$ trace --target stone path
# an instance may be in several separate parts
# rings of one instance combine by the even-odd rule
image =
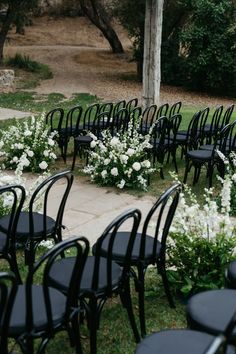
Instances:
[[[91,244],[93,244],[111,221],[121,213],[131,208],[137,208],[141,210],[144,219],[147,213],[155,201],[155,197],[147,196],[140,198],[123,192],[117,193],[104,188],[98,187],[92,184],[80,182],[76,177],[66,205],[63,222],[67,227],[62,236],[65,238],[75,235],[82,235],[88,238]],[[58,193],[55,192],[53,198],[55,200],[52,204],[56,207],[57,203]]]
[[[28,112],[24,112],[11,109],[5,108],[1,108],[0,106],[0,120],[4,120],[14,118],[23,118],[31,115],[33,113]]]

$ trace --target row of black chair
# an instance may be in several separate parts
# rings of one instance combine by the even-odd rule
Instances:
[[[145,324],[144,299],[144,279],[146,268],[151,264],[155,264],[162,277],[166,293],[171,306],[174,306],[166,275],[165,263],[166,239],[178,202],[181,186],[177,184],[166,191],[156,202],[146,217],[141,234],[137,232],[141,217],[140,211],[136,209],[125,212],[113,221],[106,229],[93,248],[93,256],[88,256],[88,242],[83,238],[76,238],[72,240],[63,242],[59,239],[54,239],[51,232],[47,234],[39,231],[38,226],[42,225],[42,220],[48,220],[48,216],[46,211],[42,214],[37,213],[37,217],[32,217],[33,227],[30,234],[26,237],[37,246],[40,240],[52,237],[57,245],[37,262],[33,263],[35,256],[35,251],[33,247],[29,248],[30,262],[29,272],[25,285],[20,285],[21,281],[17,267],[17,263],[10,267],[15,273],[19,284],[15,296],[9,327],[8,336],[16,340],[24,353],[33,353],[33,338],[42,337],[42,341],[38,352],[43,353],[48,342],[54,335],[56,331],[66,328],[69,334],[71,343],[76,345],[77,353],[81,353],[81,346],[79,338],[79,325],[77,318],[81,310],[85,311],[90,334],[91,353],[96,353],[96,337],[101,312],[106,300],[114,294],[119,294],[122,302],[127,311],[135,339],[138,343],[140,337],[134,317],[130,292],[130,276],[134,279],[139,296],[139,315],[142,335],[146,333]],[[21,217],[20,208],[17,203],[17,215],[13,212],[14,217],[9,238],[11,246],[8,250],[8,254],[13,254],[16,261],[15,250],[13,243],[17,238],[18,223]],[[35,275],[43,263],[45,265],[42,286],[34,285]],[[156,224],[153,237],[147,234],[148,225],[154,219]],[[0,192],[13,191],[17,201],[17,186],[3,187]],[[76,246],[77,257],[72,257],[64,250]],[[69,175],[68,171],[54,176],[55,181]],[[30,211],[27,219],[25,218],[26,228],[29,232]],[[83,259],[81,267],[76,263]],[[52,183],[53,179],[51,176],[47,181]],[[134,272],[133,267],[137,268],[138,275]],[[14,200],[13,204],[16,211],[16,204]],[[119,231],[126,228],[127,232]],[[3,218],[5,226],[6,215]],[[21,189],[23,196],[25,189]],[[48,188],[45,193],[48,197]],[[80,307],[78,303],[78,297],[80,301]],[[52,290],[56,288],[61,291]],[[59,254],[62,258],[58,259]]]

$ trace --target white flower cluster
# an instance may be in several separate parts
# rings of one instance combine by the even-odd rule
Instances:
[[[125,187],[131,188],[135,187],[145,190],[147,189],[148,177],[149,174],[155,171],[151,166],[150,162],[147,158],[147,151],[152,147],[150,143],[150,135],[144,136],[138,133],[138,122],[133,126],[132,122],[130,122],[127,131],[124,133],[118,133],[113,137],[109,131],[103,131],[103,140],[98,140],[94,135],[90,134],[93,139],[90,147],[94,149],[90,153],[89,165],[85,167],[84,172],[91,175],[91,180],[104,185],[113,185],[121,189]]]
[[[56,134],[56,132],[49,133],[45,125],[45,117],[43,113],[42,115],[36,119],[32,116],[30,120],[20,121],[16,121],[8,130],[0,131],[0,157],[2,162],[1,166],[2,170],[6,167],[12,169],[17,169],[21,171],[26,170],[36,172],[47,171],[50,163],[54,161],[57,157],[55,153],[56,144],[54,139]]]
[[[236,223],[235,219],[231,218],[229,213],[230,211],[230,185],[227,176],[222,182],[223,183],[219,203],[217,203],[214,194],[214,189],[205,189],[204,200],[203,205],[200,205],[197,201],[196,197],[191,190],[192,189],[185,184],[184,193],[180,194],[180,199],[171,228],[171,232],[175,233],[186,234],[193,237],[197,236],[205,238],[209,240],[215,240],[216,236],[220,234],[223,234],[229,237],[236,235]]]

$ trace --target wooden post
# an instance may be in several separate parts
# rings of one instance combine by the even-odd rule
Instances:
[[[143,73],[143,104],[144,108],[153,104],[159,104],[160,89],[161,75],[161,49],[162,29],[163,7],[164,0],[146,0],[145,28],[144,43],[144,50]]]

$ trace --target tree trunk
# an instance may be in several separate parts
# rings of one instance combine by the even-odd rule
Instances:
[[[9,30],[11,25],[15,18],[15,14],[14,7],[12,9],[10,5],[9,5],[4,22],[3,20],[2,25],[0,33],[0,64],[2,64],[3,60],[3,54],[4,44]]]
[[[101,3],[100,0],[80,0],[81,8],[84,13],[90,20],[94,25],[100,29],[104,36],[108,41],[112,49],[113,53],[123,53],[124,51],[121,43],[118,37],[109,20],[109,17]]]
[[[146,0],[145,28],[144,43],[144,52],[143,75],[143,104],[144,108],[153,104],[159,104],[160,89],[161,75],[161,50],[162,28],[163,6],[164,0]]]

